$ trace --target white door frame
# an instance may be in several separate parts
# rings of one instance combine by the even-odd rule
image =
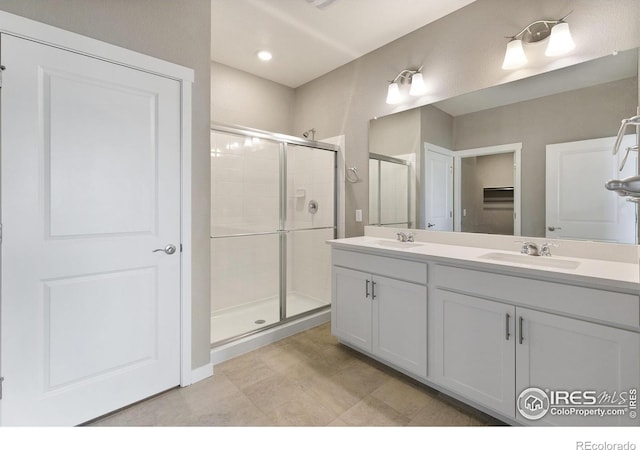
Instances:
[[[471,149],[454,151],[454,231],[461,231],[461,215],[462,211],[461,198],[461,159],[467,157],[481,156],[506,153],[514,153],[514,236],[521,236],[521,158],[522,142],[518,143],[507,144]]]
[[[192,253],[191,220],[192,211],[191,200],[191,166],[192,150],[191,146],[192,94],[192,85],[194,81],[194,70],[113,45],[12,14],[0,11],[0,33],[12,35],[98,59],[176,80],[181,84],[181,256],[181,351],[180,384],[185,387],[198,379],[209,376],[192,370],[191,359],[191,293]],[[210,364],[207,371],[213,371]]]

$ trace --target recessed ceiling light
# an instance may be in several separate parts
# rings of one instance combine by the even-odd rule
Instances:
[[[271,52],[264,50],[260,51],[259,51],[257,55],[260,60],[265,61],[270,61],[272,58],[272,56]]]

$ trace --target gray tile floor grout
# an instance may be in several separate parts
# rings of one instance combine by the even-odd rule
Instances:
[[[339,343],[330,333],[330,324],[324,324],[218,365],[214,368],[214,376],[188,387],[174,389],[136,404],[93,422],[91,426],[393,426],[468,426],[505,425],[495,419],[438,392]]]

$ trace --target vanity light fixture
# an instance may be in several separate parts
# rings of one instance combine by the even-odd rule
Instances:
[[[516,35],[506,37],[511,40],[508,43],[502,67],[505,70],[511,70],[521,67],[527,63],[527,58],[524,52],[523,43],[534,43],[549,38],[545,54],[547,56],[559,56],[569,52],[575,48],[575,44],[572,38],[568,23],[564,21],[568,15],[558,20],[539,20],[531,23]]]
[[[387,104],[396,104],[401,102],[402,98],[400,91],[400,84],[409,81],[410,85],[409,94],[412,96],[420,96],[425,94],[427,90],[421,71],[423,67],[421,67],[416,70],[412,69],[404,69],[389,83],[386,101]]]

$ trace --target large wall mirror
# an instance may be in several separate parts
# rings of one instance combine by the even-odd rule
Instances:
[[[612,149],[621,120],[636,115],[638,106],[638,49],[630,49],[616,54],[371,120],[369,131],[370,175],[369,195],[370,225],[569,239],[581,239],[635,244],[637,240],[637,205],[604,188],[604,183],[613,178],[624,178],[638,174],[637,152],[632,152],[620,171],[624,150],[614,157]],[[627,134],[622,148],[637,145],[637,134]]]

